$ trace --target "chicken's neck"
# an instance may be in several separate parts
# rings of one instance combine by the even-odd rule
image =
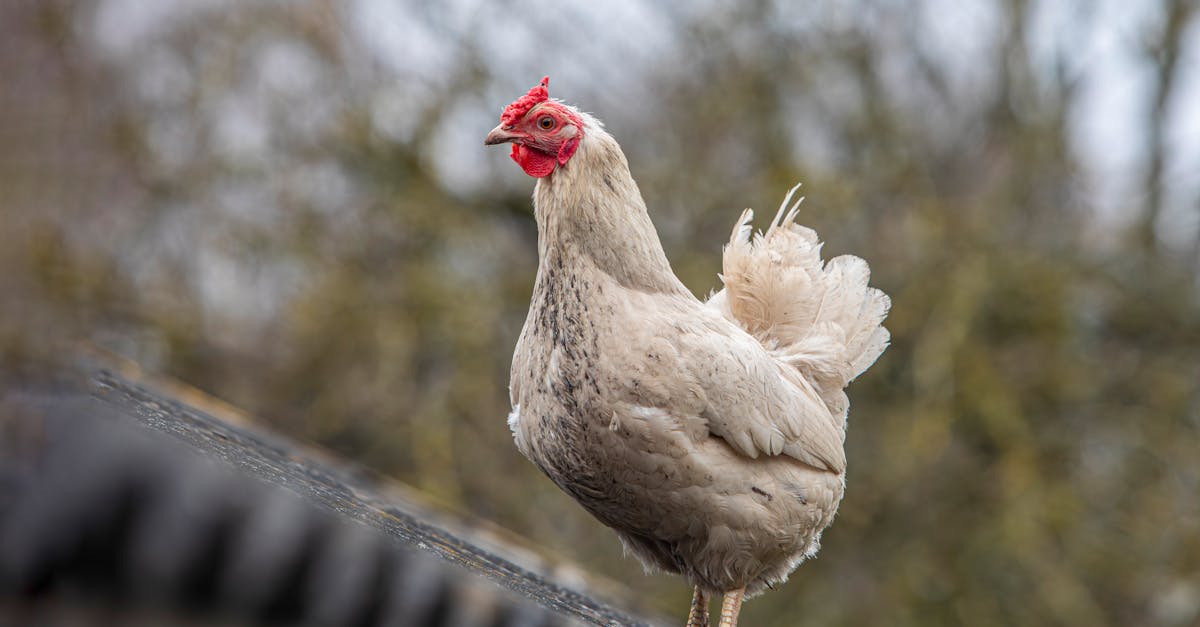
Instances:
[[[639,191],[630,173],[626,159],[615,140],[600,128],[591,129],[568,164],[547,177],[539,179],[534,196],[535,213],[539,232],[539,284],[545,279],[549,265],[583,272],[590,265],[625,287],[642,291],[676,294],[690,294],[673,273]]]

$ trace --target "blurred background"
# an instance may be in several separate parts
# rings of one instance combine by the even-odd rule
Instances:
[[[797,179],[808,196],[801,220],[823,234],[826,254],[856,253],[872,263],[874,283],[893,296],[891,349],[851,390],[848,494],[817,558],[742,612],[746,625],[1196,625],[1200,619],[1200,2],[1029,0],[697,3],[333,0],[4,0],[0,12],[0,368],[5,378],[42,377],[84,339],[248,409],[282,432],[315,442],[418,487],[454,508],[535,538],[547,552],[630,584],[649,611],[683,617],[690,591],[675,577],[646,576],[615,540],[516,452],[505,424],[509,359],[528,305],[537,262],[529,180],[500,149],[481,146],[502,107],[548,73],[553,94],[596,114],[622,143],[677,274],[701,297],[717,286],[720,247],[743,206],[770,212]]]

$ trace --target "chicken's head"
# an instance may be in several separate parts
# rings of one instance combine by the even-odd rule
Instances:
[[[503,111],[500,124],[486,136],[485,145],[491,145],[509,142],[513,144],[511,156],[528,175],[538,178],[549,176],[558,167],[566,165],[576,151],[584,134],[583,120],[577,112],[565,104],[548,97],[548,75],[527,93],[510,104]]]

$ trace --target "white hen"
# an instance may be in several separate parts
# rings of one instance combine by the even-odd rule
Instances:
[[[735,626],[742,599],[783,580],[806,557],[817,551],[821,532],[832,520],[844,491],[845,456],[842,447],[848,403],[843,387],[875,361],[889,341],[882,323],[890,304],[885,294],[867,286],[869,271],[863,259],[846,256],[822,263],[816,233],[794,223],[799,202],[791,206],[792,188],[767,233],[751,237],[751,211],[743,213],[724,252],[724,289],[702,304],[673,275],[620,147],[594,118],[549,97],[545,80],[509,106],[484,143],[513,143],[512,159],[538,181],[533,199],[539,232],[539,266],[530,310],[513,358],[510,392],[514,408],[509,421],[519,450],[599,520],[616,531],[626,547],[648,567],[683,574],[696,589],[688,626],[708,625],[708,594],[723,594],[721,626]]]

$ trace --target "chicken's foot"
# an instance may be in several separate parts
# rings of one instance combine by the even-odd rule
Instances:
[[[735,590],[725,593],[722,604],[719,627],[736,627],[739,614],[743,599],[745,588]]]
[[[686,627],[710,627],[709,618],[709,600],[708,595],[698,587],[695,587],[687,624]]]

